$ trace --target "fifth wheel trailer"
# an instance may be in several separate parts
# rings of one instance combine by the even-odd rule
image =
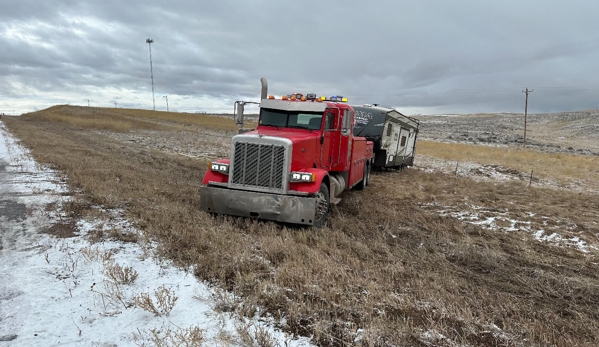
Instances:
[[[375,159],[373,163],[373,168],[391,168],[402,169],[406,166],[412,166],[414,161],[415,149],[417,136],[419,129],[419,121],[411,117],[406,116],[394,109],[375,105],[366,104],[362,105],[351,106],[355,109],[355,119],[354,136],[364,137],[368,140],[374,142],[374,147]]]

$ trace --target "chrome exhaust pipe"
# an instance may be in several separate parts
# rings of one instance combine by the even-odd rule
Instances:
[[[269,96],[267,96],[268,91],[268,87],[267,80],[263,77],[260,79],[262,88],[261,89],[261,100],[265,99]]]

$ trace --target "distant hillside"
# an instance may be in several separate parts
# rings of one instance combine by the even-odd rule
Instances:
[[[523,144],[524,126],[524,115],[511,113],[492,113],[488,114],[446,115],[434,115],[416,116],[421,122],[420,138],[433,141],[474,143],[496,145],[519,146]],[[544,114],[528,114],[527,119],[527,128],[526,143],[528,147],[551,152],[569,152],[599,155],[599,110],[552,113]]]

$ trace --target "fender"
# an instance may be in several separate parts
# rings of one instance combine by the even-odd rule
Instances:
[[[218,172],[212,171],[209,164],[214,163],[225,164],[230,165],[230,159],[219,159],[211,162],[212,163],[208,163],[208,169],[205,174],[202,181],[203,185],[210,185],[208,184],[212,182],[219,183],[228,183],[229,175]]]
[[[308,169],[294,171],[299,172],[312,173],[316,176],[314,182],[298,183],[293,182],[289,183],[289,189],[290,193],[297,192],[306,194],[310,195],[311,194],[316,193],[320,190],[320,186],[323,180],[329,180],[329,172],[325,170],[317,168],[306,168]]]

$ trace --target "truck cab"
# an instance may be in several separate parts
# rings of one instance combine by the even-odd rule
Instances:
[[[362,137],[354,137],[353,132],[355,110],[341,97],[317,97],[313,94],[304,95],[296,93],[277,98],[270,96],[261,100],[257,129],[233,137],[230,159],[222,159],[211,162],[200,190],[200,208],[206,212],[264,219],[296,224],[321,226],[325,224],[330,205],[340,202],[340,193],[347,189],[363,188],[367,185],[373,158],[373,143]]]

